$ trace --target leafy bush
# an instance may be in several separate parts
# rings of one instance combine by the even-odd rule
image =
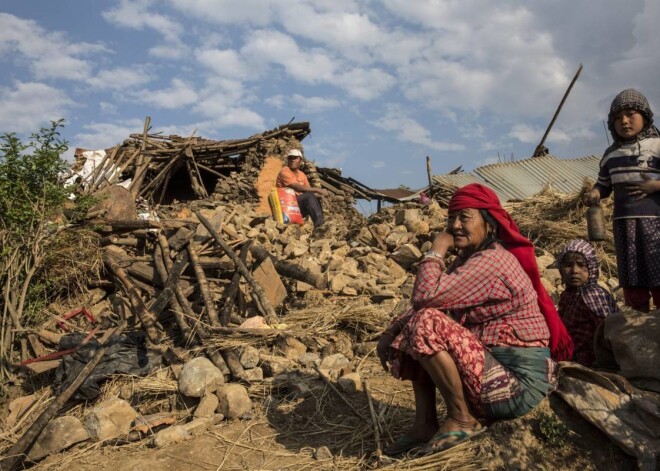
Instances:
[[[60,139],[59,129],[63,126],[64,120],[52,121],[51,127],[42,129],[37,133],[31,135],[31,139],[26,145],[11,132],[0,137],[0,225],[11,236],[16,236],[37,226],[43,218],[47,218],[62,207],[67,195],[67,189],[58,182],[58,175],[67,168],[67,163],[60,157],[67,149],[67,143]]]
[[[539,425],[541,437],[545,443],[552,447],[563,447],[566,443],[569,430],[566,426],[553,415],[545,413],[542,413],[539,418]]]

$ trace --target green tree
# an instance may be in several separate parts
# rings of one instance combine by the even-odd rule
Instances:
[[[59,175],[68,166],[62,155],[67,149],[67,143],[60,138],[59,129],[64,125],[64,120],[52,121],[51,126],[31,135],[30,140],[25,144],[12,133],[0,135],[0,288],[2,293],[0,300],[1,327],[0,332],[0,378],[5,378],[6,364],[12,361],[11,354],[17,330],[31,323],[29,318],[39,311],[45,302],[49,279],[45,277],[39,279],[38,275],[48,252],[48,242],[63,229],[50,222],[52,217],[61,211],[69,190],[59,182]]]
[[[67,189],[59,183],[58,177],[68,166],[61,156],[68,148],[66,142],[60,139],[59,129],[63,126],[64,120],[52,121],[51,127],[42,129],[37,133],[31,135],[31,139],[26,145],[12,133],[0,135],[0,226],[12,235],[34,228],[40,220],[51,215],[54,210],[59,210],[66,198]]]

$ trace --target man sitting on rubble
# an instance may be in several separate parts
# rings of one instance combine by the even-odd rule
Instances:
[[[310,216],[315,227],[321,226],[324,222],[322,207],[319,199],[328,194],[327,190],[310,186],[309,182],[305,174],[299,169],[302,161],[302,152],[297,149],[288,150],[287,157],[287,165],[279,172],[276,182],[277,188],[288,187],[295,191],[297,200],[299,206],[303,217]]]

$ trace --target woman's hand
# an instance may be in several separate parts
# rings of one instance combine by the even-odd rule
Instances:
[[[594,188],[584,196],[584,203],[589,206],[597,204],[600,202],[601,196],[600,191],[596,188]]]
[[[377,353],[380,360],[382,366],[385,371],[388,372],[388,363],[392,364],[393,358],[393,352],[391,348],[391,345],[396,336],[388,332],[384,332],[381,336],[378,342],[377,347]]]
[[[454,239],[452,235],[445,231],[436,234],[434,239],[432,243],[431,249],[439,254],[443,257],[454,247]]]
[[[660,180],[656,180],[652,179],[647,173],[641,173],[642,181],[628,184],[626,187],[629,195],[637,200],[642,199],[660,190]]]

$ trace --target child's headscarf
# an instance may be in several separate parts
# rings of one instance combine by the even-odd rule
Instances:
[[[634,89],[626,89],[619,93],[614,99],[611,104],[608,116],[608,127],[614,141],[614,146],[618,147],[623,142],[621,137],[615,132],[614,122],[617,115],[620,111],[627,109],[638,111],[644,118],[645,125],[641,132],[635,138],[640,139],[650,137],[659,137],[658,129],[653,125],[653,113],[646,97],[640,92]]]
[[[484,185],[473,183],[456,190],[450,200],[448,210],[455,211],[468,208],[481,209],[486,209],[498,224],[498,239],[502,241],[505,248],[515,256],[529,277],[538,296],[539,308],[544,316],[550,332],[550,349],[553,358],[560,361],[571,359],[573,354],[573,342],[558,314],[553,302],[543,286],[541,281],[535,256],[533,244],[521,234],[514,221],[507,211],[501,205],[499,199],[494,191]]]
[[[569,289],[576,289],[578,294],[581,296],[587,306],[596,316],[604,318],[617,310],[616,304],[613,297],[606,291],[598,285],[599,269],[595,248],[585,240],[580,239],[576,239],[569,242],[556,256],[557,265],[560,267],[565,256],[569,253],[576,253],[580,254],[586,259],[589,275],[588,279],[583,286],[576,288],[566,288]]]

